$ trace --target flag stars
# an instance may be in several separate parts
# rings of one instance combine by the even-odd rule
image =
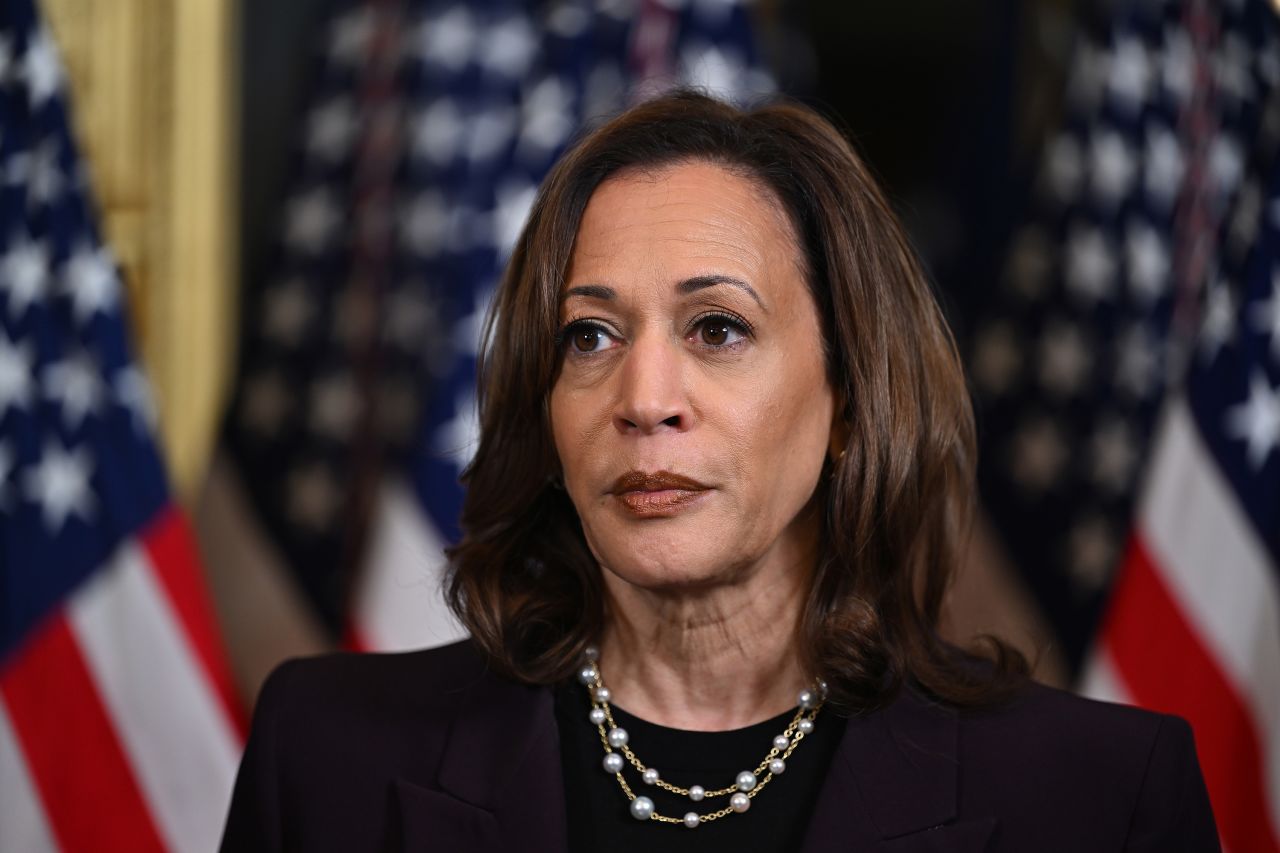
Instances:
[[[277,370],[269,370],[249,377],[245,382],[240,412],[241,425],[247,430],[261,437],[270,438],[278,435],[292,407],[292,394]]]
[[[1250,306],[1249,317],[1252,327],[1264,337],[1270,337],[1270,349],[1273,360],[1280,366],[1280,269],[1275,269],[1272,275],[1272,287],[1270,299],[1259,301]]]
[[[62,75],[56,48],[46,29],[41,27],[32,34],[18,70],[19,77],[25,81],[31,106],[40,107],[59,91]]]
[[[1125,245],[1125,256],[1128,280],[1135,294],[1144,307],[1149,307],[1164,294],[1167,289],[1170,271],[1170,257],[1164,242],[1155,229],[1143,223],[1135,222],[1130,225],[1126,232]]]
[[[1186,32],[1180,28],[1171,26],[1165,30],[1164,47],[1159,60],[1161,82],[1164,88],[1181,105],[1189,99],[1193,87],[1196,64],[1190,40]]]
[[[92,460],[87,450],[81,446],[69,451],[55,442],[47,442],[40,460],[26,473],[24,484],[27,497],[41,508],[46,528],[53,536],[60,532],[70,516],[75,515],[86,521],[90,521],[95,505],[90,486]]]
[[[1029,299],[1036,299],[1044,294],[1052,269],[1053,247],[1041,227],[1027,226],[1021,229],[1014,241],[1006,270],[1007,282],[1012,291]]]
[[[1071,135],[1064,133],[1057,136],[1046,150],[1046,173],[1050,189],[1055,197],[1062,202],[1070,202],[1078,194],[1085,167],[1079,141]]]
[[[1091,437],[1089,445],[1090,473],[1092,480],[1101,487],[1116,495],[1124,494],[1132,482],[1138,461],[1138,442],[1127,422],[1112,416],[1099,425]]]
[[[1219,280],[1209,288],[1206,307],[1199,334],[1199,350],[1205,362],[1211,364],[1223,346],[1233,339],[1235,327],[1235,306],[1229,288],[1225,282]]]
[[[1227,199],[1240,184],[1244,169],[1244,157],[1239,142],[1231,135],[1223,133],[1216,136],[1211,144],[1209,155],[1209,171],[1216,191],[1220,199]]]
[[[81,243],[67,263],[64,272],[64,286],[71,299],[75,318],[82,325],[99,312],[108,313],[114,309],[119,299],[120,286],[113,258],[108,250],[101,246],[96,247],[86,241]]]
[[[1103,130],[1095,134],[1090,141],[1091,186],[1094,197],[1108,206],[1114,206],[1129,190],[1137,171],[1137,164],[1132,151],[1119,133],[1111,130]]]
[[[48,206],[54,203],[62,193],[65,181],[62,168],[58,160],[60,152],[57,139],[50,139],[37,146],[22,168],[27,194],[28,205]]]
[[[291,278],[273,285],[265,292],[262,318],[263,334],[269,339],[282,346],[289,347],[297,346],[302,340],[314,314],[313,299],[304,281],[297,278]]]
[[[1039,376],[1042,386],[1052,394],[1060,398],[1070,397],[1080,391],[1092,363],[1090,353],[1078,328],[1063,322],[1050,327],[1043,336],[1039,350]]]
[[[0,286],[7,294],[10,315],[15,319],[21,319],[32,304],[42,299],[46,293],[49,273],[49,253],[44,244],[20,235],[10,242],[8,251],[0,260]]]
[[[73,430],[82,424],[86,416],[99,410],[103,401],[103,389],[98,366],[94,359],[86,353],[79,353],[61,361],[50,364],[44,370],[42,383],[46,397],[59,403],[64,421]]]
[[[16,344],[8,338],[0,327],[0,419],[10,409],[24,409],[29,406],[32,395],[32,382],[33,358],[30,346],[25,343]]]
[[[466,129],[463,117],[452,99],[445,97],[434,101],[417,115],[413,123],[413,152],[420,158],[440,166],[449,165],[458,154]]]
[[[1184,170],[1184,159],[1181,145],[1175,135],[1163,125],[1149,131],[1145,138],[1144,173],[1144,188],[1147,196],[1165,210],[1170,209],[1179,192]]]
[[[1123,37],[1116,44],[1110,59],[1107,83],[1107,92],[1112,101],[1132,114],[1138,112],[1147,98],[1153,76],[1151,62],[1146,48],[1140,40],[1134,37]]]
[[[358,8],[337,19],[330,30],[329,49],[328,54],[331,60],[340,64],[356,65],[364,59],[368,51],[368,46],[374,30],[374,17],[368,8]]]
[[[1280,441],[1280,389],[1273,388],[1262,371],[1257,369],[1250,374],[1248,399],[1228,410],[1225,419],[1225,430],[1228,436],[1245,442],[1245,451],[1248,463],[1256,471],[1260,471]]]
[[[452,418],[439,426],[434,437],[436,450],[453,461],[460,474],[470,462],[478,445],[480,435],[475,394],[473,390],[462,394],[455,402],[455,410]]]
[[[314,109],[309,117],[306,143],[310,156],[332,163],[339,162],[351,151],[359,126],[355,110],[348,98],[338,97]]]
[[[1009,326],[1002,322],[986,327],[977,337],[972,361],[975,378],[987,393],[996,396],[1006,393],[1011,387],[1021,368],[1023,357],[1015,336]]]
[[[1024,422],[1015,434],[1011,450],[1011,473],[1014,480],[1027,494],[1038,494],[1052,487],[1058,478],[1067,459],[1068,451],[1060,428],[1047,418],[1038,417]]]
[[[334,233],[341,223],[342,218],[330,190],[324,187],[315,187],[309,191],[294,197],[289,204],[286,227],[286,241],[296,250],[313,254],[318,254],[328,247]]]
[[[1070,576],[1078,591],[1087,594],[1102,592],[1110,580],[1118,554],[1116,534],[1112,526],[1106,519],[1099,516],[1092,516],[1077,523],[1070,531],[1068,543]]]
[[[140,434],[147,434],[156,427],[158,419],[153,395],[150,384],[141,370],[131,365],[118,371],[112,383],[118,403],[130,412],[134,430]]]
[[[292,520],[304,529],[314,533],[323,532],[331,525],[343,503],[343,494],[332,471],[325,463],[314,462],[298,467],[289,474],[287,488],[287,510]]]
[[[527,154],[544,155],[550,154],[569,138],[576,126],[572,113],[573,94],[562,80],[554,76],[547,76],[534,85],[527,93],[522,106],[521,146]]]
[[[1090,226],[1076,226],[1072,230],[1068,239],[1066,266],[1066,284],[1072,292],[1086,302],[1091,304],[1108,299],[1113,292],[1116,264],[1113,251],[1104,235],[1098,228]]]
[[[417,195],[403,207],[399,223],[400,242],[405,248],[422,257],[432,256],[443,248],[451,228],[451,218],[441,194],[433,191],[426,191]]]
[[[361,407],[360,396],[350,375],[346,373],[339,373],[320,381],[314,388],[310,414],[311,428],[319,434],[337,441],[345,440],[352,432]]]
[[[427,18],[421,26],[422,57],[425,61],[442,66],[449,71],[456,72],[462,70],[470,60],[474,52],[477,33],[471,14],[465,6],[457,5],[437,17]]]
[[[1132,398],[1140,400],[1149,398],[1158,390],[1157,385],[1159,362],[1157,343],[1151,334],[1141,325],[1134,325],[1122,335],[1117,347],[1116,381],[1119,388],[1129,394]]]
[[[493,243],[503,258],[511,253],[526,222],[537,194],[537,187],[531,184],[509,183],[499,187],[496,196],[497,206],[493,216]]]
[[[512,79],[518,79],[529,71],[537,46],[537,37],[525,17],[518,15],[513,15],[491,27],[484,33],[485,49],[481,54],[480,60],[486,69]]]
[[[747,75],[746,65],[734,50],[709,45],[692,47],[684,51],[682,58],[684,75],[689,84],[731,101],[742,91],[742,82]]]

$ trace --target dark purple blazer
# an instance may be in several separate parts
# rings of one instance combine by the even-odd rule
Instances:
[[[488,672],[472,643],[464,642],[434,650],[397,655],[336,655],[288,662],[274,672],[261,693],[221,847],[226,851],[379,851],[384,850],[558,853],[566,849],[566,815],[559,743],[551,689],[521,686]],[[850,720],[810,821],[803,853],[918,853],[1101,851],[1219,851],[1218,839],[1189,728],[1181,719],[1083,699],[1030,684],[1019,699],[999,710],[956,712],[906,691],[886,709]]]

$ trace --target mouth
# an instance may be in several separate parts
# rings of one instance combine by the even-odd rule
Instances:
[[[616,480],[609,493],[613,495],[622,507],[635,516],[648,518],[673,516],[706,495],[711,487],[685,476],[665,471],[653,472],[629,471]]]

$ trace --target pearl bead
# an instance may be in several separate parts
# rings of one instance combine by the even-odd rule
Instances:
[[[624,763],[623,757],[619,753],[610,752],[605,755],[602,764],[605,771],[611,774],[617,774],[623,769]]]
[[[606,715],[603,709],[597,708],[593,708],[589,713],[589,719],[592,724],[598,726],[603,724],[606,720]]]
[[[780,734],[773,739],[773,746],[780,751],[785,750],[789,745],[789,739],[784,735]]]
[[[593,664],[580,668],[577,678],[584,685],[590,685],[597,679],[597,671]]]
[[[798,704],[803,708],[807,710],[814,708],[818,702],[817,694],[813,690],[805,689],[800,692],[798,696]]]
[[[650,819],[654,811],[654,806],[653,802],[650,798],[643,796],[638,796],[631,802],[630,811],[631,815],[636,819],[642,821]]]
[[[705,789],[699,785],[694,785],[689,788],[689,793],[688,795],[691,800],[697,802],[702,800],[705,796]]]
[[[583,656],[587,661],[596,662],[599,658],[599,649],[594,645],[589,645],[584,651]]]
[[[743,792],[751,791],[757,784],[757,778],[754,773],[747,771],[742,771],[737,775],[735,783],[739,790]]]
[[[645,784],[652,785],[656,784],[659,779],[659,772],[654,768],[646,768],[642,774],[642,778]]]
[[[619,749],[628,743],[629,737],[625,729],[619,728],[611,728],[607,734],[607,739],[610,746],[615,749]]]
[[[750,798],[745,793],[735,793],[730,799],[730,806],[735,813],[744,813],[749,809],[751,802]]]
[[[697,813],[691,811],[685,814],[683,818],[683,822],[686,827],[692,829],[697,828],[702,820]]]
[[[611,698],[611,691],[606,686],[599,686],[594,688],[593,693],[595,700],[602,703],[609,702]]]
[[[806,718],[800,720],[797,727],[798,731],[807,735],[811,733],[814,729],[814,722]]]
[[[768,765],[769,772],[774,775],[780,775],[785,772],[786,764],[784,760],[780,758],[775,758],[770,761]]]

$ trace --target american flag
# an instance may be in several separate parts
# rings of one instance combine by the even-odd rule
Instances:
[[[1063,124],[1046,146],[1029,218],[1014,234],[1005,273],[975,331],[969,356],[978,402],[981,448],[979,480],[985,504],[1012,558],[1050,620],[1071,668],[1078,669],[1092,639],[1128,534],[1137,483],[1147,463],[1153,425],[1169,385],[1178,383],[1195,324],[1195,309],[1221,221],[1241,187],[1248,149],[1258,132],[1263,98],[1280,77],[1280,52],[1274,11],[1262,0],[1239,0],[1209,5],[1195,31],[1187,18],[1197,0],[1121,3],[1105,38],[1083,38],[1072,65]],[[1200,202],[1192,209],[1186,199],[1192,184],[1200,188]]]
[[[1086,676],[1084,691],[1099,698],[1130,702],[1186,717],[1194,727],[1199,755],[1225,847],[1235,851],[1280,851],[1280,105],[1280,88],[1272,90],[1252,173],[1226,226],[1221,259],[1209,281],[1202,320],[1184,386],[1163,408],[1130,542]]]
[[[629,100],[677,83],[691,83],[742,101],[773,88],[756,58],[747,10],[738,0],[699,0],[678,4],[646,0],[562,0],[534,8],[515,0],[474,2],[368,0],[341,4],[327,30],[295,188],[287,204],[277,275],[263,290],[262,310],[249,310],[244,376],[230,423],[230,439],[261,515],[328,623],[360,648],[397,649],[439,644],[459,631],[443,608],[437,581],[443,545],[456,538],[462,492],[457,479],[475,447],[475,358],[491,294],[543,176],[580,129],[619,111]],[[346,391],[329,390],[332,375]]]
[[[113,257],[99,236],[84,170],[72,140],[59,55],[30,0],[7,0],[0,9],[0,792],[0,850],[209,850],[217,843],[241,745],[239,713],[187,525],[170,498],[156,443],[147,383],[131,358],[121,282]]]

